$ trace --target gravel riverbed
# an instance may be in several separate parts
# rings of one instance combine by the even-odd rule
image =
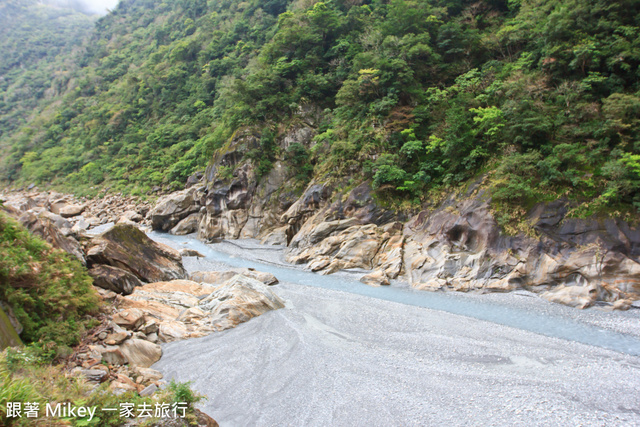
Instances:
[[[193,387],[209,398],[200,406],[223,426],[396,426],[419,425],[640,425],[640,357],[531,332],[466,316],[335,290],[284,282],[272,288],[287,303],[286,308],[263,315],[233,329],[196,339],[163,344],[163,358],[153,367],[165,373],[165,378],[193,382]],[[633,336],[640,336],[638,310],[621,313],[591,309],[582,311],[550,303],[525,293],[498,295],[457,295],[456,298],[509,306],[561,317]],[[283,267],[280,249],[260,246],[252,241],[215,244],[217,250],[246,261],[248,267],[253,259]],[[228,268],[225,262],[185,257],[185,265],[189,271]],[[153,237],[175,247],[188,247],[193,241]],[[343,273],[345,280],[356,278],[356,273]]]

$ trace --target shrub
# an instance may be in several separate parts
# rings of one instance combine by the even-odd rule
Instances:
[[[32,235],[14,220],[0,213],[0,299],[8,302],[24,329],[21,338],[26,342],[38,342],[46,346],[51,344],[58,352],[65,352],[67,348],[77,344],[84,330],[93,326],[95,321],[86,315],[97,314],[99,307],[99,298],[93,288],[91,279],[80,262],[62,251],[53,248],[47,243]]]

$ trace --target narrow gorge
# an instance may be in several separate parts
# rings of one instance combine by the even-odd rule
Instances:
[[[640,426],[640,0],[70,0],[2,0],[0,10],[0,425],[149,426],[400,426],[413,425]]]
[[[250,237],[242,224],[233,237],[225,218],[243,214],[219,197],[219,229],[211,228],[205,186],[195,186],[162,197],[152,206],[112,197],[109,205],[48,193],[10,193],[4,196],[4,208],[47,239],[86,262],[103,297],[115,300],[114,326],[78,360],[82,366],[105,360],[119,374],[111,387],[130,390],[136,378],[148,378],[134,388],[146,394],[158,389],[158,378],[188,381],[209,398],[200,408],[223,425],[346,424],[356,416],[367,424],[429,424],[447,420],[452,425],[466,424],[473,413],[479,423],[537,422],[536,411],[545,411],[551,423],[630,425],[640,421],[631,409],[637,397],[633,379],[640,366],[640,316],[632,293],[611,293],[612,283],[625,283],[623,274],[595,284],[546,282],[532,287],[516,285],[505,278],[513,277],[513,268],[503,275],[470,280],[473,263],[500,260],[486,243],[490,239],[471,223],[484,214],[477,203],[469,211],[466,231],[452,239],[461,221],[451,209],[419,214],[403,223],[372,203],[365,184],[356,188],[345,200],[332,203],[321,185],[314,186],[288,208],[273,225]],[[417,238],[428,235],[428,227],[415,232],[415,223],[440,224],[442,242],[432,236],[433,259],[423,260],[410,272],[427,275],[437,268],[476,285],[465,288],[416,286],[404,265],[415,265]],[[592,257],[599,256],[596,248],[564,247],[569,256],[584,255],[585,268]],[[290,213],[308,211],[296,234],[288,233]],[[514,256],[504,242],[532,242],[533,237],[507,238],[497,235],[505,256]],[[473,409],[495,401],[499,393],[507,402],[479,416]],[[455,255],[469,266],[458,272],[451,260]],[[468,395],[462,403],[444,402],[443,397]],[[99,378],[105,374],[93,366],[82,374]],[[387,218],[385,224],[363,223],[368,218]],[[314,268],[314,262],[324,256],[326,268]],[[589,392],[595,383],[601,392],[595,397]],[[438,248],[447,250],[444,261],[438,257]],[[542,242],[535,253],[546,256]],[[138,228],[146,229],[158,248]],[[286,240],[274,241],[279,234]]]

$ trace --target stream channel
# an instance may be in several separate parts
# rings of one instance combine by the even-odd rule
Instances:
[[[529,425],[640,425],[640,310],[607,312],[600,308],[580,310],[553,304],[525,291],[487,295],[416,291],[400,281],[387,287],[370,287],[357,281],[363,271],[342,272],[326,277],[283,262],[284,248],[260,245],[254,240],[228,241],[207,245],[190,236],[173,236],[152,231],[149,237],[178,249],[187,247],[201,252],[206,258],[184,257],[186,270],[223,270],[232,267],[249,267],[274,274],[281,283],[270,288],[286,301],[286,308],[265,314],[235,328],[201,338],[163,344],[163,358],[153,367],[164,373],[167,380],[192,381],[193,388],[208,397],[201,407],[223,426],[288,426]]]

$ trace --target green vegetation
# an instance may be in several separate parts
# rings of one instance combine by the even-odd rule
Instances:
[[[139,414],[139,408],[151,408],[151,417],[143,419],[147,425],[154,425],[155,405],[160,402],[169,405],[186,403],[185,424],[175,425],[197,425],[197,419],[194,412],[194,404],[203,398],[191,390],[188,383],[176,383],[172,381],[167,388],[151,397],[140,397],[137,393],[129,392],[117,396],[108,387],[108,381],[97,388],[77,376],[71,376],[62,365],[53,365],[36,350],[30,346],[19,350],[9,348],[0,354],[0,424],[16,426],[53,425],[97,426],[118,426],[126,424],[127,417],[120,417],[120,404],[133,404],[134,415]],[[89,420],[88,416],[81,418],[66,418],[46,416],[45,404],[68,403],[75,407],[83,406],[97,408],[93,419]],[[39,405],[39,418],[7,418],[7,402],[35,403]],[[100,408],[118,408],[118,412],[101,411]]]
[[[420,203],[430,194],[486,174],[498,208],[519,209],[537,201],[568,197],[576,202],[575,214],[582,215],[618,210],[633,211],[640,206],[640,1],[534,0],[266,0],[187,0],[159,3],[149,0],[123,0],[113,13],[99,20],[85,49],[71,57],[76,64],[61,102],[34,116],[22,129],[8,131],[1,138],[8,151],[0,178],[12,183],[48,183],[77,190],[98,184],[118,190],[146,193],[154,185],[178,188],[192,172],[203,168],[217,150],[224,150],[232,137],[247,128],[260,135],[258,145],[244,151],[245,160],[254,162],[258,176],[266,175],[276,160],[283,160],[294,172],[300,186],[315,177],[321,180],[370,180],[379,195],[394,203]],[[284,150],[280,143],[284,132],[307,110],[320,115],[313,147],[295,143]]]
[[[70,79],[70,70],[74,67],[70,54],[81,46],[83,40],[92,31],[94,19],[72,10],[47,6],[36,0],[4,0],[0,5],[0,94],[0,138],[17,131],[26,123],[33,114],[56,100],[66,89]],[[48,116],[49,112],[43,112],[43,118]]]
[[[42,353],[52,359],[58,356],[64,356],[70,353],[70,348],[78,343],[84,331],[94,326],[97,322],[91,315],[97,314],[99,307],[99,298],[92,286],[92,281],[79,261],[60,250],[54,249],[47,243],[32,235],[15,221],[0,212],[0,293],[0,300],[5,301],[11,308],[24,329],[20,337],[26,343],[34,343]]]
[[[70,403],[74,406],[85,406],[101,408],[110,407],[119,408],[120,403],[131,403],[135,407],[147,403],[153,409],[156,402],[188,404],[186,422],[195,423],[194,404],[204,398],[190,389],[189,384],[172,382],[164,391],[158,393],[152,398],[142,398],[136,393],[114,394],[108,387],[108,382],[96,389],[81,378],[69,375],[64,366],[55,364],[70,354],[70,347],[78,344],[83,332],[99,323],[95,316],[99,308],[99,298],[91,286],[92,282],[80,262],[32,235],[0,211],[0,300],[7,302],[24,328],[21,338],[28,344],[20,348],[8,348],[0,354],[0,425],[30,425],[56,423],[83,426],[122,426],[127,419],[119,417],[119,412],[109,412],[97,411],[97,419],[54,419],[47,417],[44,410],[47,403]],[[7,418],[7,402],[36,403],[40,405],[40,418]],[[153,424],[154,418],[149,418],[149,425]]]

